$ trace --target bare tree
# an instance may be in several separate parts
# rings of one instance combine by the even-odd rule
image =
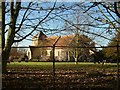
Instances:
[[[59,4],[56,6],[55,7],[56,3],[53,3],[52,7],[45,2],[39,2],[41,3],[35,2],[24,3],[18,2],[3,2],[2,5],[2,48],[3,66],[3,70],[6,70],[6,60],[8,59],[10,50],[13,43],[19,42],[25,39],[29,39],[27,37],[32,35],[35,31],[44,30],[48,34],[52,32],[52,34],[60,32],[67,32],[71,31],[74,32],[76,27],[76,21],[73,17],[75,13],[75,10],[78,10],[79,16],[80,17],[82,17],[78,19],[78,28],[77,28],[79,33],[82,32],[86,35],[88,34],[88,35],[92,37],[92,40],[94,40],[94,38],[98,36],[101,38],[103,38],[109,40],[113,40],[109,37],[105,37],[103,33],[108,33],[114,32],[114,27],[118,28],[118,24],[120,23],[118,19],[116,19],[120,17],[118,9],[119,4],[118,2],[112,3],[113,2],[109,3],[95,2],[94,3],[84,2],[70,4],[62,3],[64,4]],[[67,31],[65,28],[63,24],[63,22],[66,22],[67,24]],[[50,22],[54,22],[53,27],[49,27]],[[120,32],[118,31],[120,30],[116,29],[117,32]],[[5,40],[5,36],[7,36],[6,38]],[[91,29],[95,28],[94,29],[94,30]],[[99,29],[103,28],[102,29],[102,30]],[[47,4],[46,6],[44,5]],[[84,21],[83,19],[84,16]],[[83,22],[80,21],[82,20]]]
[[[120,14],[119,9],[119,4],[120,6],[119,2],[95,2],[91,3],[89,2],[86,2],[82,3],[75,3],[71,6],[68,6],[68,7],[64,5],[64,8],[62,6],[62,10],[63,9],[67,10],[67,12],[63,14],[59,15],[60,14],[56,14],[57,18],[56,18],[57,20],[59,16],[59,20],[63,20],[65,23],[66,25],[66,22],[68,26],[64,26],[67,27],[67,32],[71,31],[75,32],[76,25],[75,20],[76,19],[72,16],[75,16],[76,12],[73,12],[77,10],[79,14],[79,18],[80,17],[78,21],[79,21],[77,29],[79,30],[79,33],[82,32],[86,35],[90,37],[91,37],[92,40],[96,40],[95,38],[99,38],[101,39],[96,39],[99,40],[103,41],[103,39],[108,41],[112,41],[112,37],[117,34],[116,33],[116,32],[120,32],[119,29],[119,12]],[[63,29],[63,33],[66,29],[63,28],[62,30],[60,29],[61,32]],[[83,20],[85,18],[86,19],[87,17],[87,20]],[[81,22],[82,20],[85,22]],[[97,42],[96,43],[97,45]]]
[[[29,36],[41,25],[54,9],[56,2],[55,4],[54,2],[52,7],[49,7],[49,9],[45,8],[45,9],[43,8],[42,3],[33,2],[25,3],[14,1],[15,2],[10,1],[12,2],[2,2],[2,69],[4,74],[6,71],[7,59],[8,61],[10,50],[11,50],[11,46],[14,44],[12,43],[19,42],[25,39]],[[42,13],[41,12],[45,14],[40,14],[38,13]],[[39,16],[34,16],[37,15]],[[5,38],[6,35],[6,40]]]
[[[120,20],[119,22],[120,15],[120,9],[119,11],[120,2],[95,2],[93,3],[90,4],[92,5],[88,4],[90,5],[85,4],[88,6],[85,6],[89,8],[85,9],[84,8],[85,12],[84,13],[88,14],[90,17],[91,18],[96,21],[103,24],[104,25],[105,25],[107,26],[102,28],[105,28],[108,33],[114,32],[112,31],[115,30],[116,32],[120,32],[118,29],[119,29]],[[98,14],[100,15],[97,15]]]

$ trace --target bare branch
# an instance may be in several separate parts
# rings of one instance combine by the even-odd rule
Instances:
[[[100,2],[94,2],[93,5],[90,6],[84,13],[85,13],[91,9],[91,8],[95,7],[100,4],[102,3]]]
[[[101,37],[108,40],[112,41],[113,40],[108,38],[104,36],[103,36],[98,33],[91,32],[89,31],[83,30],[79,28],[78,27],[79,30],[84,32],[90,34]],[[60,16],[59,17],[67,22],[74,27],[75,27],[77,26],[67,20],[63,18]]]
[[[116,15],[120,18],[120,13],[118,12],[117,2],[114,2],[114,7]],[[118,2],[119,5],[120,3],[120,2]]]
[[[18,40],[14,40],[14,42],[19,42],[25,39],[27,39],[25,38],[32,34],[43,21],[47,18],[54,9],[54,8],[56,4],[56,2],[55,2],[52,9],[51,8],[51,12],[50,10],[47,15],[39,22],[31,32],[22,38]]]
[[[19,26],[19,27],[15,33],[18,33],[16,32],[20,31],[21,28],[23,23],[25,20],[25,15],[28,13],[26,12],[30,9],[27,9],[24,14],[22,18],[22,20]],[[31,4],[31,1],[28,6],[29,8]]]

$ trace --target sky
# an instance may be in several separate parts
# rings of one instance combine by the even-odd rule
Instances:
[[[53,2],[51,1],[64,2],[83,2],[88,1],[97,2],[106,1],[104,2],[117,1],[119,0],[106,0],[108,1],[104,0],[37,0],[35,1],[40,1],[45,2],[43,1],[48,1]],[[36,0],[20,0],[23,2],[27,2],[34,1]],[[8,1],[9,1],[10,0],[8,0]]]
[[[74,31],[69,31],[65,32],[65,31],[54,33],[56,34],[53,34],[54,32],[52,34],[48,34],[52,32],[49,31],[49,29],[60,29],[58,30],[65,28],[66,24],[66,22],[60,18],[61,17],[64,18],[68,18],[66,19],[69,20],[70,23],[75,24],[76,24],[76,15],[80,16],[79,17],[79,22],[77,23],[81,24],[85,23],[86,24],[87,22],[91,22],[92,20],[93,19],[89,20],[91,19],[88,20],[89,17],[84,14],[81,8],[79,12],[79,13],[76,14],[76,11],[72,10],[64,10],[61,14],[60,10],[58,11],[54,11],[50,14],[50,18],[49,16],[45,21],[48,21],[45,23],[40,24],[39,28],[38,29],[38,30],[42,30],[41,28],[45,28],[48,29],[48,32],[47,30],[43,30],[43,31],[46,35],[50,36],[55,35],[59,36],[58,35],[72,34],[76,32]],[[47,11],[42,11],[39,13],[36,11],[35,11],[30,15],[29,16],[30,18],[40,18],[47,14],[49,12]],[[89,34],[90,37],[96,38],[93,40],[96,41],[98,44],[107,45],[108,41],[108,40],[103,39],[99,37],[94,37],[94,35]],[[53,3],[52,2],[48,3],[39,2],[41,3],[39,3],[40,7],[41,7],[45,9],[49,7],[51,8],[53,5]],[[18,43],[20,47],[21,46],[28,46],[32,44],[31,40],[23,40],[23,41]],[[95,33],[99,33],[103,31],[101,28],[97,29],[99,28],[88,27],[90,28],[86,28],[86,30],[89,30]],[[56,4],[56,8],[57,7],[64,4],[64,5],[69,6],[73,4],[73,2],[69,3],[71,2],[67,3],[69,2],[66,3],[64,2],[60,2]],[[33,20],[32,22],[32,24],[29,20],[24,23],[26,24],[30,25],[28,24],[35,26],[39,21],[38,19],[37,20]],[[24,35],[24,34],[29,32],[32,29],[29,27],[26,29],[25,30],[23,26],[22,30],[23,28],[23,32],[19,32]],[[17,22],[19,23],[21,21],[23,14],[26,11],[22,11],[21,10],[20,15]],[[28,5],[27,2],[23,2],[22,4],[23,6],[27,6]],[[56,12],[60,14],[57,15],[61,16],[59,17],[55,17],[54,13],[56,13]],[[6,23],[9,22],[9,16],[8,18],[6,14]],[[106,35],[108,37],[112,37],[113,35],[110,36],[110,34],[104,33],[104,35]],[[26,39],[32,39],[32,36],[31,36]],[[37,32],[34,32],[32,35],[34,36]],[[97,15],[101,16],[101,14],[95,14],[93,15]],[[72,26],[68,23],[67,24],[68,26]],[[53,18],[55,19],[50,20],[48,19]],[[81,26],[80,26],[80,28],[85,28]],[[75,29],[75,27],[72,27],[72,29]],[[87,35],[88,35],[87,33],[83,33]],[[35,5],[34,8],[36,7]],[[79,32],[81,32],[80,30]]]

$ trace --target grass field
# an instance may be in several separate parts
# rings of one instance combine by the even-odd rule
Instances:
[[[95,64],[92,62],[78,62],[78,64],[75,64],[75,62],[55,62],[55,68],[60,69],[75,69],[86,68],[90,68],[88,69],[93,68],[94,70],[94,68],[98,69],[96,68],[103,69],[117,69],[117,64],[115,63],[105,63],[104,65],[100,64]],[[53,67],[53,62],[10,62],[12,63],[8,63],[7,66],[10,67],[24,67],[39,68],[40,69],[41,68],[46,70],[47,69],[52,69]]]
[[[117,64],[115,63],[107,63],[103,65],[101,64],[95,64],[91,62],[80,62],[77,64],[76,64],[73,62],[56,62],[55,65],[55,75],[53,75],[53,63],[51,62],[10,62],[12,63],[8,63],[7,66],[8,73],[3,75],[3,88],[6,89],[10,88],[13,89],[21,88],[29,90],[33,90],[35,88],[42,90],[52,90],[54,86],[55,90],[74,90],[72,89],[79,90],[115,90],[116,86],[117,68]],[[54,76],[54,79],[53,78]],[[54,81],[54,84],[53,82]]]
[[[107,67],[105,66],[111,67],[115,67],[116,66],[117,68],[117,63],[105,63],[104,65],[102,64],[95,64],[91,62],[78,62],[78,64],[75,64],[75,62],[55,62],[55,65],[58,66],[69,66],[67,67],[71,66],[69,67],[74,66],[78,67],[85,66],[93,66],[98,67],[96,66],[101,67],[99,66],[103,67]],[[35,67],[48,66],[52,66],[53,64],[53,62],[11,62],[6,65],[8,66],[27,66],[30,67],[28,66]]]

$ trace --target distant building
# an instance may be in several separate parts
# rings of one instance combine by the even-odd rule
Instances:
[[[39,33],[35,35],[32,39],[32,45],[29,46],[27,53],[28,58],[33,60],[44,61],[52,61],[51,57],[52,55],[52,48],[49,46],[52,46],[58,38],[60,36],[55,36],[47,37],[41,30]],[[55,60],[58,61],[74,61],[75,56],[76,44],[76,35],[72,34],[74,35],[71,35],[61,36],[59,40],[58,41],[55,46],[56,46],[55,49]],[[85,47],[90,46],[88,47],[93,46],[91,47],[95,46],[94,42],[86,36],[84,35],[79,35],[78,38],[78,47]],[[78,60],[82,60],[88,58],[86,57],[93,53],[92,50],[94,48],[78,48]]]

